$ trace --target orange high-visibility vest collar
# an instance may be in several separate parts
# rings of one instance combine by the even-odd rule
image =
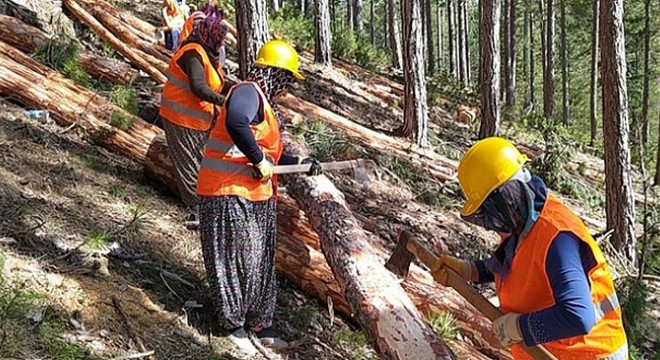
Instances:
[[[215,67],[201,45],[191,42],[178,49],[169,64],[167,75],[168,79],[164,86],[161,103],[160,116],[177,125],[191,129],[205,131],[210,128],[216,114],[214,104],[200,99],[192,93],[188,77],[178,64],[178,60],[186,51],[193,50],[197,52],[202,60],[205,69],[207,85],[215,92],[221,92],[224,81],[224,74],[222,70]]]
[[[512,262],[510,273],[502,283],[500,276],[495,277],[498,295],[503,312],[528,313],[545,309],[555,305],[552,289],[546,271],[546,257],[553,239],[561,232],[570,232],[589,246],[597,264],[588,274],[594,311],[596,315],[596,323],[588,334],[550,342],[543,345],[560,360],[590,360],[595,359],[624,360],[628,358],[628,350],[626,336],[622,325],[621,310],[608,266],[601,250],[580,219],[554,196],[549,194],[539,218],[521,244]],[[532,359],[519,346],[515,345],[511,349],[515,359]]]
[[[191,14],[191,15],[185,22],[180,35],[179,40],[179,44],[182,44],[192,33],[194,29],[194,25],[195,21],[204,17],[204,13],[200,11],[196,11]]]
[[[249,165],[249,160],[235,145],[226,129],[226,113],[227,101],[220,111],[217,123],[211,131],[206,145],[197,183],[197,194],[208,196],[237,195],[252,201],[263,201],[272,197],[274,193],[273,188],[276,183],[276,177],[272,181],[264,182],[253,177],[253,167]],[[283,147],[281,140],[278,120],[267,99],[257,84],[252,82],[243,82],[232,87],[226,99],[230,99],[231,92],[239,86],[254,86],[260,95],[264,117],[263,121],[256,125],[250,125],[256,141],[266,157],[276,164],[280,158]]]

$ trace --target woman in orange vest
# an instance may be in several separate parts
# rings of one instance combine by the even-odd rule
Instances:
[[[218,9],[204,18],[192,35],[182,43],[170,62],[167,74],[168,79],[163,88],[160,113],[177,179],[177,185],[183,201],[190,211],[189,221],[195,223],[197,215],[196,207],[197,203],[196,188],[197,177],[209,131],[217,115],[217,108],[223,104],[224,96],[220,94],[224,84],[224,74],[221,68],[217,67],[218,49],[223,40],[226,29],[222,23],[223,17]]]
[[[500,305],[505,314],[494,322],[494,333],[505,346],[510,346],[515,359],[531,359],[517,344],[523,342],[529,346],[541,344],[561,360],[585,360],[598,359],[623,360],[628,358],[627,340],[622,324],[621,311],[610,272],[603,253],[580,219],[548,191],[543,181],[524,168],[527,158],[508,141],[500,138],[487,138],[474,144],[461,159],[458,170],[458,179],[467,200],[460,214],[464,220],[498,233],[502,241],[491,257],[485,260],[469,261],[443,255],[432,268],[432,274],[437,281],[446,286],[448,267],[467,280],[477,282],[495,282]]]
[[[164,6],[162,10],[163,26],[162,28],[165,32],[165,40],[166,48],[173,51],[176,50],[179,43],[179,38],[183,27],[186,20],[186,16],[183,10],[177,4],[174,0],[163,0]]]
[[[193,12],[189,18],[186,21],[181,32],[179,41],[182,42],[186,40],[188,36],[192,34],[198,23],[199,23],[209,14],[215,11],[219,11],[223,16],[223,25],[227,27],[227,32],[225,40],[229,41],[231,43],[236,43],[236,38],[238,35],[236,28],[224,18],[223,10],[219,6],[218,0],[211,0],[198,11]],[[225,65],[226,53],[224,43],[224,41],[219,50],[219,66],[224,67]]]
[[[277,338],[271,327],[276,303],[275,253],[276,231],[276,178],[273,174],[274,164],[311,163],[310,176],[322,173],[321,165],[314,159],[282,155],[283,146],[281,139],[282,123],[276,102],[285,95],[290,84],[303,78],[299,71],[299,60],[296,51],[284,41],[272,40],[263,45],[245,81],[232,87],[207,142],[197,185],[197,192],[200,197],[200,231],[208,282],[220,316],[221,325],[228,331],[230,339],[249,355],[257,352],[248,339],[246,331],[253,331],[264,345],[279,348],[286,346],[285,342]]]

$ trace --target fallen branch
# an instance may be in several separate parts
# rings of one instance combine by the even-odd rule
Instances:
[[[132,354],[118,357],[111,359],[114,360],[123,360],[138,359],[146,357],[149,357],[155,353],[153,350],[151,351],[136,353]]]
[[[140,352],[144,353],[148,352],[145,347],[142,341],[138,335],[135,329],[131,323],[120,301],[117,297],[113,295],[112,298],[112,303],[115,308],[120,315],[128,333],[129,337],[134,341]],[[153,351],[150,352],[153,354]]]

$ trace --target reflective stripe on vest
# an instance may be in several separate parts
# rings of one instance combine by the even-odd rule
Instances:
[[[207,147],[220,153],[225,153],[234,159],[240,158],[244,158],[246,157],[243,153],[235,144],[217,139],[209,138],[206,144]]]
[[[161,103],[179,113],[202,120],[210,123],[213,119],[213,115],[197,110],[188,108],[181,105],[173,102],[168,99],[162,99]]]
[[[175,86],[183,90],[185,90],[189,92],[193,92],[192,91],[189,85],[189,84],[177,78],[169,71],[167,71],[166,74],[167,80]]]
[[[248,165],[224,161],[205,157],[203,158],[201,166],[205,168],[211,169],[219,172],[230,173],[238,174],[246,176],[252,176],[253,172],[253,167]]]
[[[620,304],[616,293],[615,293],[602,300],[598,303],[594,305],[596,318],[595,317],[596,322],[600,321],[606,314],[619,308]]]

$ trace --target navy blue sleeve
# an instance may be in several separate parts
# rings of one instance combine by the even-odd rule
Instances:
[[[525,344],[529,346],[580,335],[587,334],[595,324],[595,313],[591,298],[590,286],[587,277],[588,272],[596,263],[588,246],[581,241],[572,234],[561,232],[554,240],[549,249],[546,260],[546,270],[553,293],[555,305],[551,307],[540,311],[522,315],[520,319],[520,326]]]
[[[478,275],[479,277],[477,283],[486,283],[493,282],[494,280],[494,276],[490,270],[485,266],[485,262],[482,260],[477,260],[476,262],[475,260],[475,265],[478,271]]]
[[[260,104],[260,100],[259,95],[253,86],[239,86],[234,89],[227,102],[226,129],[235,144],[238,148],[253,164],[257,164],[262,161],[264,156],[255,139],[249,124],[254,121],[259,114]]]

